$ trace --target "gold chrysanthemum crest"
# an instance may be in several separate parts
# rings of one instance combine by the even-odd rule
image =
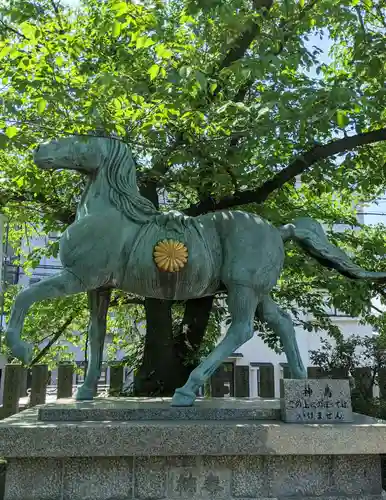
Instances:
[[[155,245],[153,255],[155,263],[160,270],[168,272],[178,272],[184,267],[188,260],[188,251],[185,245],[181,242],[169,239],[170,240],[164,240],[159,242]]]

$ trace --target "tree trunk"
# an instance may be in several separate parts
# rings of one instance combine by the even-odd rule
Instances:
[[[179,362],[179,369],[176,378],[177,387],[184,385],[191,371],[199,364],[200,360],[197,354],[202,342],[206,330],[213,304],[214,296],[200,298],[187,301],[183,319],[178,328],[175,334],[175,355]]]
[[[198,359],[195,355],[200,346],[205,333],[213,302],[213,297],[203,297],[205,298],[191,300],[187,302],[183,319],[177,331],[173,334],[171,308],[172,302],[155,299],[145,299],[145,306],[147,327],[143,358],[141,366],[135,377],[134,390],[136,396],[172,396],[175,389],[184,385],[191,371],[196,367]]]
[[[169,396],[173,394],[175,388],[174,375],[174,366],[176,362],[174,351],[174,347],[172,327],[172,313],[171,315],[172,302],[164,300],[145,298],[146,327],[146,334],[143,359],[139,370],[135,377],[134,384],[135,396]]]

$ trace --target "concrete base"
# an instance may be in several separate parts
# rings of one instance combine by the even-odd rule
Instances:
[[[276,399],[246,398],[213,398],[209,399],[198,398],[193,407],[171,407],[171,398],[132,398],[101,398],[90,401],[79,402],[71,399],[63,399],[40,407],[38,413],[39,420],[48,422],[71,421],[172,421],[198,420],[202,421],[245,420],[281,420],[280,400]]]
[[[296,499],[309,500],[316,497],[320,500],[381,500],[380,463],[377,457],[362,456],[336,457],[308,456],[266,456],[164,457],[69,458],[65,459],[11,459],[8,466],[5,500],[105,500],[186,499],[199,500],[215,498],[219,500],[242,499]]]
[[[268,499],[327,500],[378,500],[382,499],[380,456],[386,449],[386,422],[356,415],[353,424],[289,424],[279,421],[239,420],[205,421],[201,420],[127,421],[80,421],[44,422],[38,420],[39,409],[31,409],[0,422],[0,455],[8,459],[5,500],[155,500],[159,499],[222,500]],[[234,400],[231,404],[236,408],[245,406],[246,402]]]

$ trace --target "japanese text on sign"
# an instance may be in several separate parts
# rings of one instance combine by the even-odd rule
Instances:
[[[333,420],[344,421],[344,413],[342,410],[350,408],[349,402],[345,399],[339,397],[334,399],[332,391],[328,384],[327,384],[321,396],[319,392],[319,396],[313,399],[313,391],[310,385],[306,385],[300,397],[287,402],[287,408],[293,410],[299,410],[296,417],[297,419],[302,421],[307,420],[326,421]]]

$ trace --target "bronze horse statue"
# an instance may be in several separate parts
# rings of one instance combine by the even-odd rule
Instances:
[[[100,373],[110,295],[113,288],[148,297],[176,300],[186,300],[216,293],[221,285],[226,286],[231,324],[224,338],[190,375],[185,385],[175,391],[172,404],[176,406],[188,406],[193,404],[198,390],[226,358],[253,336],[255,312],[280,337],[293,378],[306,378],[306,372],[299,353],[291,317],[271,299],[270,292],[278,281],[284,262],[284,241],[292,239],[323,265],[333,268],[350,278],[376,280],[386,280],[386,273],[367,272],[354,264],[346,254],[328,241],[320,224],[309,218],[299,218],[290,224],[277,228],[256,215],[239,211],[221,211],[191,218],[177,212],[159,213],[150,201],[140,195],[137,187],[135,165],[129,147],[118,139],[89,136],[64,138],[40,145],[35,153],[34,160],[40,169],[71,169],[86,174],[88,182],[77,209],[76,219],[61,236],[59,254],[64,269],[58,274],[37,283],[19,293],[15,300],[6,332],[6,341],[14,356],[26,363],[30,362],[32,347],[20,338],[25,316],[33,303],[46,299],[87,292],[90,310],[89,337],[89,361],[85,381],[75,394],[78,400],[92,399]]]

